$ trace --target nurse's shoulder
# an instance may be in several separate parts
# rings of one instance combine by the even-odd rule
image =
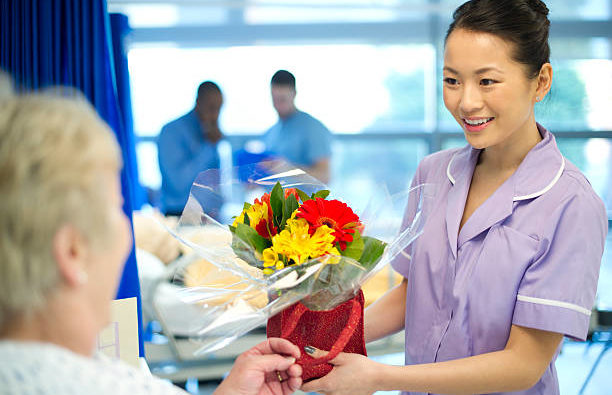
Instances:
[[[438,182],[442,179],[448,178],[448,170],[451,163],[468,156],[471,150],[470,144],[463,147],[447,149],[435,152],[424,157],[419,164],[417,170],[415,178],[420,182]]]
[[[595,191],[587,178],[574,164],[564,157],[565,167],[559,180],[551,191],[555,196],[560,206],[567,202],[581,206],[581,211],[590,211],[595,218],[598,218],[607,225],[607,212],[603,201]]]

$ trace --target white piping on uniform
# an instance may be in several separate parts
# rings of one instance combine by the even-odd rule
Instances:
[[[537,197],[543,194],[549,190],[554,186],[561,176],[564,170],[565,166],[565,160],[562,156],[562,162],[557,174],[556,175],[549,185],[548,185],[543,189],[537,192],[528,195],[513,197],[513,201],[525,200]]]
[[[591,315],[591,311],[585,308],[575,304],[553,300],[526,296],[522,295],[517,295],[517,300],[520,301],[538,304],[564,308],[572,310],[589,316]]]
[[[455,153],[451,158],[447,167],[447,176],[453,185],[455,184],[455,180],[451,174],[450,172],[450,168],[453,161],[457,153]]]

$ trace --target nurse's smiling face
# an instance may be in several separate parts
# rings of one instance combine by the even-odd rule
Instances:
[[[468,143],[475,148],[506,147],[533,133],[535,127],[534,106],[537,97],[538,77],[529,79],[526,67],[512,59],[513,44],[493,34],[469,31],[461,28],[453,31],[447,39],[444,55],[444,85],[443,92],[445,106],[462,127]]]

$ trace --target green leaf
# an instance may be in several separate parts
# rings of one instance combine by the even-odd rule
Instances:
[[[362,238],[364,242],[364,247],[362,255],[358,261],[368,270],[372,268],[377,264],[381,257],[385,249],[387,244],[384,242],[372,237],[366,236]]]
[[[245,210],[249,209],[252,205],[250,203],[246,202],[245,202],[243,206],[243,210]]]
[[[236,229],[237,228],[231,225],[228,225],[229,228],[232,233],[235,233]]]
[[[270,241],[258,234],[256,230],[247,225],[243,224],[237,224],[235,235],[245,242],[249,246],[258,252],[262,253],[264,249],[269,247],[271,245]]]
[[[281,223],[280,230],[284,228],[286,224],[286,221],[290,218],[293,213],[298,207],[298,203],[294,195],[290,194],[287,198],[284,203],[283,211],[283,215]]]
[[[313,194],[313,199],[319,198],[326,199],[330,193],[330,191],[328,190],[320,190]]]
[[[235,254],[250,265],[258,268],[263,269],[263,264],[262,260],[257,257],[254,250],[248,245],[239,237],[234,233],[232,240],[232,248]]]
[[[273,213],[273,217],[274,225],[279,228],[279,232],[281,230],[280,226],[283,218],[284,195],[280,182],[277,182],[273,188],[270,194],[270,202]]]
[[[310,198],[305,192],[301,190],[296,188],[297,192],[299,196],[303,203],[304,202],[308,200],[311,200],[311,196]]]
[[[250,226],[250,219],[249,217],[245,212],[243,218],[243,223],[248,226]]]
[[[344,251],[341,250],[341,255],[351,258],[357,261],[359,261],[361,257],[364,250],[364,240],[361,236],[358,230],[355,230],[355,232],[353,235],[353,241],[349,243]]]

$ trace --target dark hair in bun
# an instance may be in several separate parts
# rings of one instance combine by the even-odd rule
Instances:
[[[538,75],[542,65],[550,61],[550,49],[548,41],[550,22],[548,18],[549,10],[543,1],[539,0],[470,0],[456,9],[453,15],[453,21],[450,25],[446,35],[445,42],[455,29],[465,29],[471,31],[489,33],[497,36],[514,44],[514,51],[513,56],[514,60],[527,66],[529,78],[534,78]]]

